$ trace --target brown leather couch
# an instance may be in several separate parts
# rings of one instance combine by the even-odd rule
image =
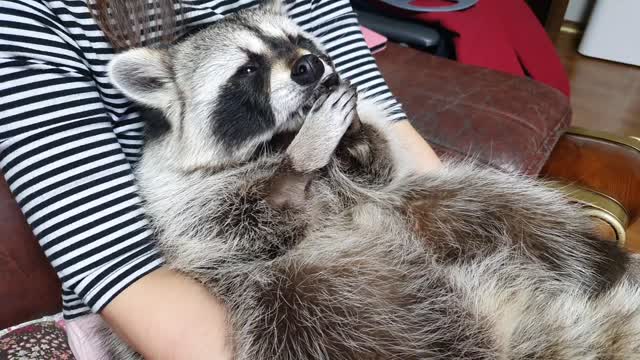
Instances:
[[[576,199],[593,206],[594,214],[601,215],[605,235],[619,241],[621,234],[606,221],[620,221],[618,227],[626,228],[640,211],[640,201],[632,189],[640,189],[640,149],[576,132],[569,132],[571,113],[568,99],[559,92],[533,81],[483,69],[467,66],[396,45],[390,44],[388,49],[376,56],[379,64],[395,95],[401,100],[415,127],[442,156],[472,156],[497,168],[522,171],[533,176],[543,175],[579,185],[571,188]],[[61,306],[59,285],[56,276],[45,259],[9,192],[6,184],[0,177],[0,329],[15,324],[59,311]]]

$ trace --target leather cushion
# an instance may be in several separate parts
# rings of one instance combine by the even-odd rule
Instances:
[[[595,131],[593,136],[588,136],[572,133],[565,134],[558,143],[542,171],[543,176],[555,179],[569,179],[573,182],[584,187],[594,190],[616,199],[626,210],[632,222],[640,218],[640,150],[603,138],[599,138]]]
[[[538,174],[560,136],[569,127],[571,112],[568,98],[558,91],[541,83],[529,79],[464,64],[433,56],[427,53],[390,43],[386,50],[376,55],[378,64],[393,93],[403,105],[411,122],[417,130],[441,156],[465,157],[470,156],[499,168],[519,171],[533,175]]]
[[[47,261],[43,253],[10,193],[4,178],[0,175],[0,329],[61,311],[61,295],[60,284],[54,271]]]

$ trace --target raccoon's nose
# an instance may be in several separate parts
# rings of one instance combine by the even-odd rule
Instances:
[[[324,65],[320,58],[312,54],[308,54],[301,57],[294,63],[291,77],[293,81],[301,85],[310,85],[317,82],[321,79],[324,72]]]

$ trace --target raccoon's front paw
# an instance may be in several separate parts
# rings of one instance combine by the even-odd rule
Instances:
[[[308,172],[319,169],[327,165],[344,134],[357,116],[356,108],[357,104],[357,93],[355,88],[345,83],[337,87],[333,92],[321,96],[316,102],[308,114],[300,131],[286,151],[292,162],[294,168],[299,171]]]

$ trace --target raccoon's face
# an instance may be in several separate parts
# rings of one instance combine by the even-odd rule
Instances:
[[[110,64],[109,72],[114,85],[134,101],[162,112],[165,123],[154,121],[146,125],[154,137],[147,142],[159,141],[174,152],[176,158],[187,167],[209,166],[213,163],[245,159],[262,143],[272,138],[274,134],[287,130],[298,130],[304,114],[321,92],[340,81],[329,58],[318,41],[287,18],[277,1],[256,9],[240,11],[166,49],[135,49],[116,56]]]

